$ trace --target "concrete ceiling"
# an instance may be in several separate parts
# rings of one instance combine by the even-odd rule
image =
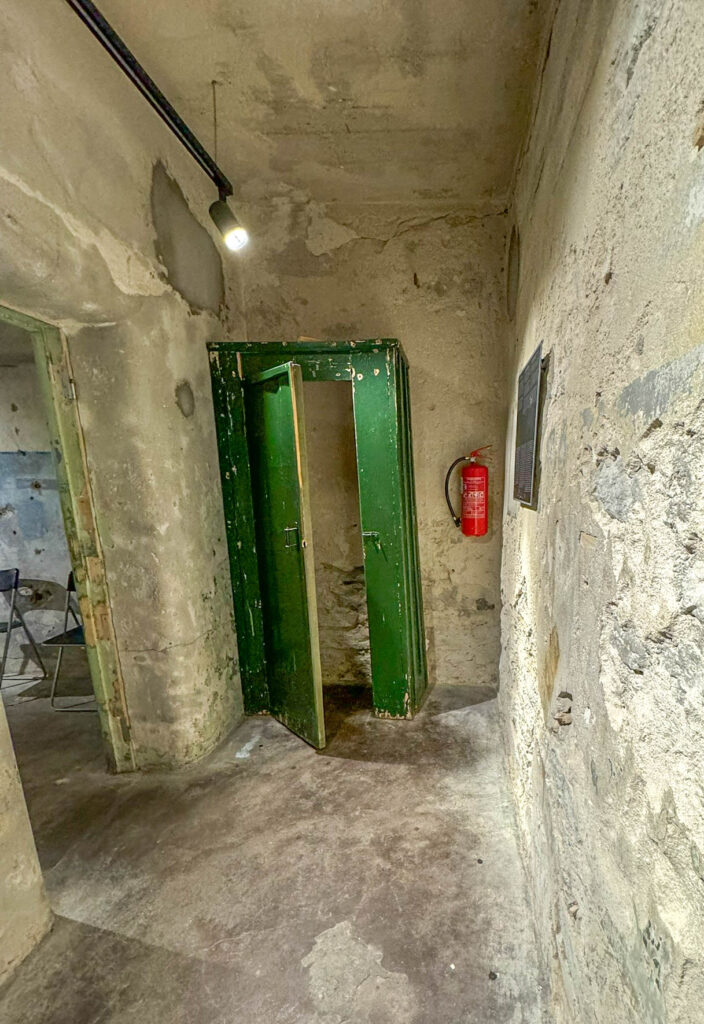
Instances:
[[[445,201],[488,211],[504,205],[532,103],[540,39],[551,0],[247,0],[101,0],[98,5],[206,146],[213,146],[212,81],[217,81],[219,161],[246,200],[298,192],[322,202],[397,201]],[[87,31],[76,20],[76,33]]]

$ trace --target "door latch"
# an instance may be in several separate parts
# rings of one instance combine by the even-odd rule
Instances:
[[[297,523],[296,525],[284,528],[284,548],[292,548],[299,549],[300,545],[299,536],[299,528]]]

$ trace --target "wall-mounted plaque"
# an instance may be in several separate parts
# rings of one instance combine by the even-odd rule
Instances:
[[[526,505],[533,506],[535,502],[535,472],[536,468],[538,420],[541,378],[542,354],[542,342],[524,367],[519,377],[518,388],[517,418],[514,469],[514,498]]]

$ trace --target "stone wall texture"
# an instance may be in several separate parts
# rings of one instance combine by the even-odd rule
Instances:
[[[352,683],[371,686],[370,647],[362,546],[352,390],[352,382],[306,381],[303,385],[310,501],[312,514],[320,647],[323,684]]]
[[[550,359],[541,446],[541,485],[537,512],[506,499],[502,579],[503,637],[500,697],[520,832],[534,895],[541,952],[551,976],[552,1018],[558,1024],[693,1024],[702,1020],[704,997],[701,945],[704,928],[704,790],[702,786],[704,642],[704,233],[704,6],[697,0],[562,0],[557,13],[513,210],[521,240],[518,310],[512,327],[511,392],[524,363],[540,341]]]

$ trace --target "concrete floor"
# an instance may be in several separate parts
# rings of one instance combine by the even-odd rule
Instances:
[[[111,777],[104,772],[95,715],[50,715],[45,698],[15,703],[8,713],[39,852],[56,917],[54,929],[0,992],[0,1019],[6,1024],[361,1024],[535,1024],[541,1020],[534,942],[503,773],[495,700],[475,688],[436,689],[415,722],[376,721],[367,711],[364,691],[335,688],[326,711],[330,744],[318,754],[270,718],[249,718],[213,756],[182,773]]]

